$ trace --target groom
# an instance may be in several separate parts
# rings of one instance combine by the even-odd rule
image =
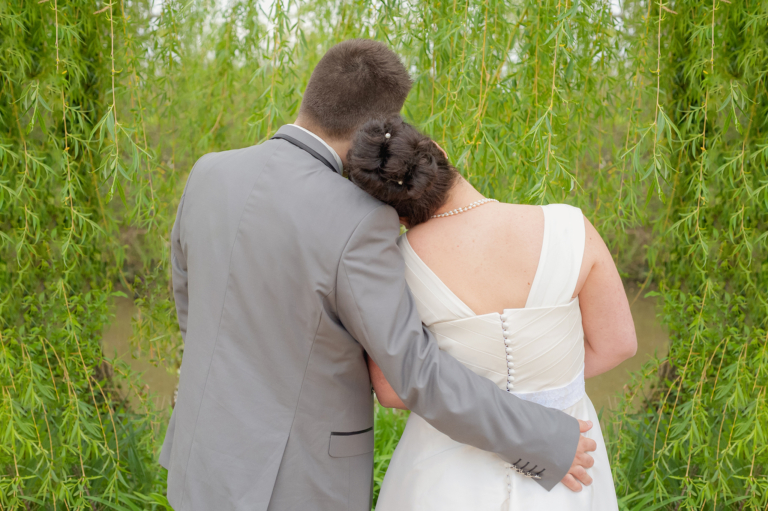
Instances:
[[[575,477],[586,483],[594,442],[579,435],[580,425],[565,413],[517,399],[439,350],[433,335],[423,327],[404,277],[404,263],[395,242],[400,230],[395,210],[372,198],[341,176],[353,133],[368,118],[399,113],[412,84],[409,75],[397,56],[383,44],[367,40],[349,40],[332,47],[317,65],[306,89],[296,124],[283,126],[273,139],[256,146],[202,156],[191,171],[172,232],[173,285],[179,323],[185,345],[177,400],[159,459],[168,470],[168,499],[175,510],[291,510],[366,511],[370,510],[374,440],[371,386],[364,355],[368,351],[408,408],[457,441],[467,443],[534,470],[527,474],[548,490],[562,480],[573,488],[581,488]]]

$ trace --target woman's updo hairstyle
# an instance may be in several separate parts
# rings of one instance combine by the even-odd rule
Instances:
[[[372,196],[395,208],[399,216],[407,219],[409,227],[425,222],[447,201],[449,191],[459,175],[440,148],[431,139],[403,120],[398,115],[391,118],[367,121],[357,132],[347,158],[347,167],[350,180]]]

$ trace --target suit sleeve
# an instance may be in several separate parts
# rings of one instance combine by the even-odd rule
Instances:
[[[187,263],[181,239],[181,222],[186,191],[186,188],[179,204],[175,221],[171,233],[171,252],[172,284],[178,322],[183,341],[186,337],[188,317],[189,300],[188,293],[188,284]]]
[[[498,454],[507,461],[522,466],[537,473],[544,470],[538,483],[548,491],[566,475],[574,458],[579,436],[578,421],[562,412],[524,401],[500,389],[488,379],[478,376],[445,352],[440,351],[433,335],[423,326],[404,276],[404,260],[396,244],[399,228],[396,212],[390,206],[382,206],[367,215],[349,239],[341,258],[337,278],[337,309],[341,322],[377,363],[393,388],[410,410],[456,441]]]
[[[172,284],[178,322],[183,341],[185,340],[187,331],[189,303],[188,290],[188,278],[186,254],[184,250],[184,245],[181,238],[183,229],[182,224],[183,211],[185,200],[195,169],[201,162],[205,160],[210,153],[199,158],[196,162],[189,174],[186,185],[179,204],[175,221],[171,233],[171,252]]]

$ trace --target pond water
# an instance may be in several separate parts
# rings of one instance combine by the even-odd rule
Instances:
[[[143,383],[149,387],[150,393],[154,395],[155,403],[161,408],[170,408],[178,379],[177,375],[168,371],[163,366],[157,367],[149,363],[149,357],[134,358],[131,353],[130,338],[132,334],[132,317],[136,310],[131,299],[125,298],[115,298],[113,311],[115,316],[111,324],[104,332],[102,348],[106,358],[118,357],[125,361],[135,372],[143,373]],[[135,398],[130,400],[135,403]]]
[[[665,355],[669,338],[657,318],[657,305],[655,299],[640,296],[631,306],[638,339],[638,350],[636,356],[624,362],[615,369],[586,381],[587,391],[596,409],[608,411],[615,406],[624,385],[629,379],[629,372],[639,370],[643,363],[649,359],[657,352],[659,356]],[[169,372],[164,367],[155,367],[145,358],[132,358],[129,340],[132,333],[131,318],[135,310],[131,300],[124,298],[117,298],[114,307],[115,317],[111,325],[104,333],[103,344],[105,355],[110,358],[116,355],[126,361],[136,372],[143,373],[144,382],[155,396],[155,402],[161,407],[170,407],[177,382],[177,375]],[[637,293],[636,288],[628,287],[627,293],[631,303]]]

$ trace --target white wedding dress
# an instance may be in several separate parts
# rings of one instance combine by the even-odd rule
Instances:
[[[497,455],[453,440],[434,428],[416,414],[411,414],[383,482],[376,511],[474,511],[543,510],[616,511],[618,507],[608,458],[596,411],[584,389],[584,336],[578,297],[572,298],[580,271],[585,243],[584,221],[580,210],[566,205],[556,204],[543,207],[545,221],[542,251],[525,309],[504,309],[503,313],[476,315],[439,279],[411,248],[406,235],[401,236],[399,244],[406,263],[406,277],[424,323],[436,336],[439,346],[477,374],[492,380],[500,387],[524,399],[558,409],[580,420],[591,420],[594,426],[585,436],[597,441],[597,450],[591,453],[596,463],[588,471],[594,482],[576,494],[559,482],[549,493],[533,480],[518,473]]]

